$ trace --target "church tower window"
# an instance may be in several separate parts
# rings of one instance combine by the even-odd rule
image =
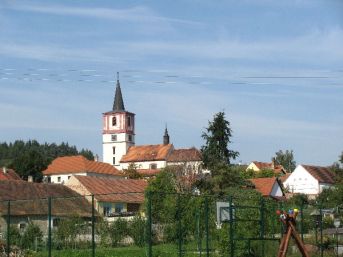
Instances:
[[[116,126],[117,125],[117,121],[116,117],[113,117],[112,120],[112,126]]]
[[[127,122],[129,127],[131,126],[131,117],[129,115],[127,118]]]

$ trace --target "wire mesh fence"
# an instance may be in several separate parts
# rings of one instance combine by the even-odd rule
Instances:
[[[337,210],[325,208],[316,204],[310,204],[303,202],[292,204],[256,197],[239,197],[229,196],[221,197],[160,192],[147,192],[131,193],[96,195],[64,198],[60,197],[53,197],[42,199],[0,201],[0,256],[30,256],[34,257],[71,256],[91,257],[98,256],[136,256],[141,257],[170,256],[180,257],[259,256],[264,257],[277,256],[280,240],[285,230],[275,210],[299,209],[296,227],[311,256],[340,256],[343,248],[341,237],[343,231],[339,228],[340,214]],[[287,256],[301,256],[295,245],[291,240]]]

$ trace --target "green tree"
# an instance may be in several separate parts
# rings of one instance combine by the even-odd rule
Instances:
[[[340,158],[340,160],[338,160],[342,163],[340,164],[343,164],[343,153],[342,151]]]
[[[279,151],[275,153],[275,159],[276,163],[283,166],[288,172],[293,172],[296,167],[296,163],[294,159],[294,157],[293,150],[287,150],[284,152],[281,150],[279,150]]]
[[[230,127],[230,122],[225,119],[225,112],[220,112],[214,115],[213,121],[209,121],[208,127],[207,127],[205,132],[203,132],[202,137],[205,141],[205,145],[201,149],[203,157],[203,160],[205,167],[210,169],[219,163],[230,164],[230,160],[238,157],[239,153],[235,151],[229,149],[229,144],[231,143],[232,131]]]
[[[134,163],[130,163],[132,164],[129,164],[128,168],[123,170],[124,173],[127,178],[132,179],[141,179],[142,177],[143,176],[139,173],[138,173],[137,169],[137,165]]]
[[[129,235],[128,228],[128,223],[125,219],[119,218],[113,222],[109,227],[109,234],[112,241],[112,246],[118,246],[125,237]]]
[[[129,225],[129,233],[133,240],[135,245],[142,247],[144,246],[146,241],[145,240],[146,221],[143,217],[139,216],[135,216],[132,220]]]

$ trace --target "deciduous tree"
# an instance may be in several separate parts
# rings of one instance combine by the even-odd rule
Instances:
[[[293,150],[287,150],[284,152],[281,150],[279,150],[279,151],[275,153],[275,159],[276,163],[283,166],[288,172],[293,172],[296,167],[296,162],[294,159]]]

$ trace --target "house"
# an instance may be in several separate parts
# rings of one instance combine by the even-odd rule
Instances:
[[[78,193],[87,196],[86,198],[91,202],[91,195],[94,195],[95,205],[96,210],[105,217],[121,217],[132,216],[142,211],[142,205],[144,201],[144,191],[147,186],[147,182],[143,180],[125,179],[117,180],[119,179],[110,179],[97,177],[81,176],[75,175],[77,176],[72,176],[66,184],[66,186]]]
[[[9,169],[5,167],[4,166],[0,172],[0,181],[3,180],[21,180],[20,176],[12,169]]]
[[[282,187],[281,183],[278,178],[274,177],[270,177],[272,178],[261,178],[249,179],[249,181],[253,184],[255,189],[262,194],[263,197],[270,197],[276,199],[281,199],[285,196]]]
[[[52,161],[52,163],[42,172],[44,176],[44,180],[51,183],[58,183],[63,184],[69,180],[72,175],[76,175],[98,177],[114,178],[119,179],[124,178],[124,175],[114,167],[110,164],[94,161],[90,161],[83,156],[79,155],[77,156],[69,156],[59,157]]]
[[[287,188],[290,193],[299,193],[304,194],[315,197],[323,191],[323,189],[332,187],[335,182],[334,180],[335,174],[325,167],[306,165],[298,165],[295,170],[291,173],[284,183],[284,187]]]
[[[75,216],[90,219],[92,214],[92,206],[86,199],[64,185],[56,184],[35,183],[19,180],[2,180],[0,183],[0,234],[4,235],[7,228],[7,224],[8,204],[10,204],[10,224],[16,226],[23,232],[30,221],[39,226],[43,233],[47,234],[48,224],[48,197],[52,197],[51,206],[52,214],[51,218],[52,222],[51,226],[54,227],[58,226],[58,221],[61,219]]]
[[[276,176],[284,175],[288,172],[282,167],[284,166],[276,164],[274,158],[271,163],[254,161],[250,163],[246,169],[248,172],[248,170],[252,170],[256,172],[260,172],[262,170],[272,170]]]
[[[103,143],[103,161],[115,167],[119,170],[127,169],[133,162],[141,173],[150,175],[156,172],[145,172],[142,170],[158,170],[167,166],[167,165],[184,164],[197,170],[201,167],[202,161],[200,152],[196,148],[184,149],[174,149],[174,146],[170,143],[170,139],[167,128],[165,128],[162,144],[135,145],[135,114],[126,110],[125,108],[118,74],[112,110],[103,113],[103,129],[102,133]]]

